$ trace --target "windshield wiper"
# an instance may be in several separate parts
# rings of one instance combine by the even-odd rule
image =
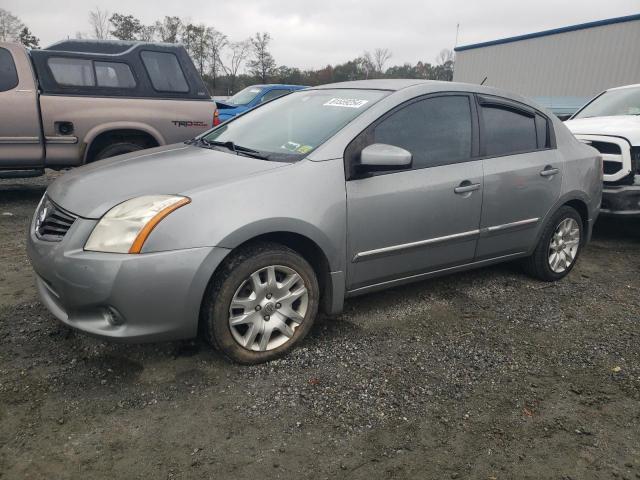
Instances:
[[[262,154],[258,151],[250,148],[237,145],[230,141],[220,142],[222,141],[209,140],[203,137],[196,140],[196,142],[209,147],[223,147],[239,155],[241,154],[247,156],[258,159],[264,160],[268,160],[268,157]]]

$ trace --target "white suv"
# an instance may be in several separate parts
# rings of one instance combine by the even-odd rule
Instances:
[[[597,96],[575,114],[565,124],[578,139],[596,148],[603,154],[604,184],[601,213],[613,215],[640,217],[640,84],[609,89]]]

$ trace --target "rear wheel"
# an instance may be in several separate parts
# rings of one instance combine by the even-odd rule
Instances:
[[[245,364],[262,363],[282,356],[301,342],[311,328],[318,309],[319,289],[315,273],[309,263],[295,251],[277,244],[263,243],[246,248],[234,253],[212,280],[203,304],[203,326],[207,339],[225,355],[233,361]]]
[[[526,271],[533,276],[545,281],[553,281],[561,279],[573,269],[581,250],[583,239],[583,232],[582,219],[576,210],[568,206],[563,206],[554,214],[544,230],[533,254],[525,260],[524,266]]]

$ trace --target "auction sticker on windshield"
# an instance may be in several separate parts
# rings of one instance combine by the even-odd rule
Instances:
[[[359,108],[368,103],[368,100],[357,99],[345,98],[333,98],[327,102],[322,105],[324,106],[328,106],[350,108]]]

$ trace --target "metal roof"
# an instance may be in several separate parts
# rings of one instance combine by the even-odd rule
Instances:
[[[533,33],[505,38],[491,41],[457,47],[453,50],[457,52],[513,42],[547,36],[574,31],[614,24],[633,21],[640,20],[640,13],[632,15],[590,22],[559,28]]]

